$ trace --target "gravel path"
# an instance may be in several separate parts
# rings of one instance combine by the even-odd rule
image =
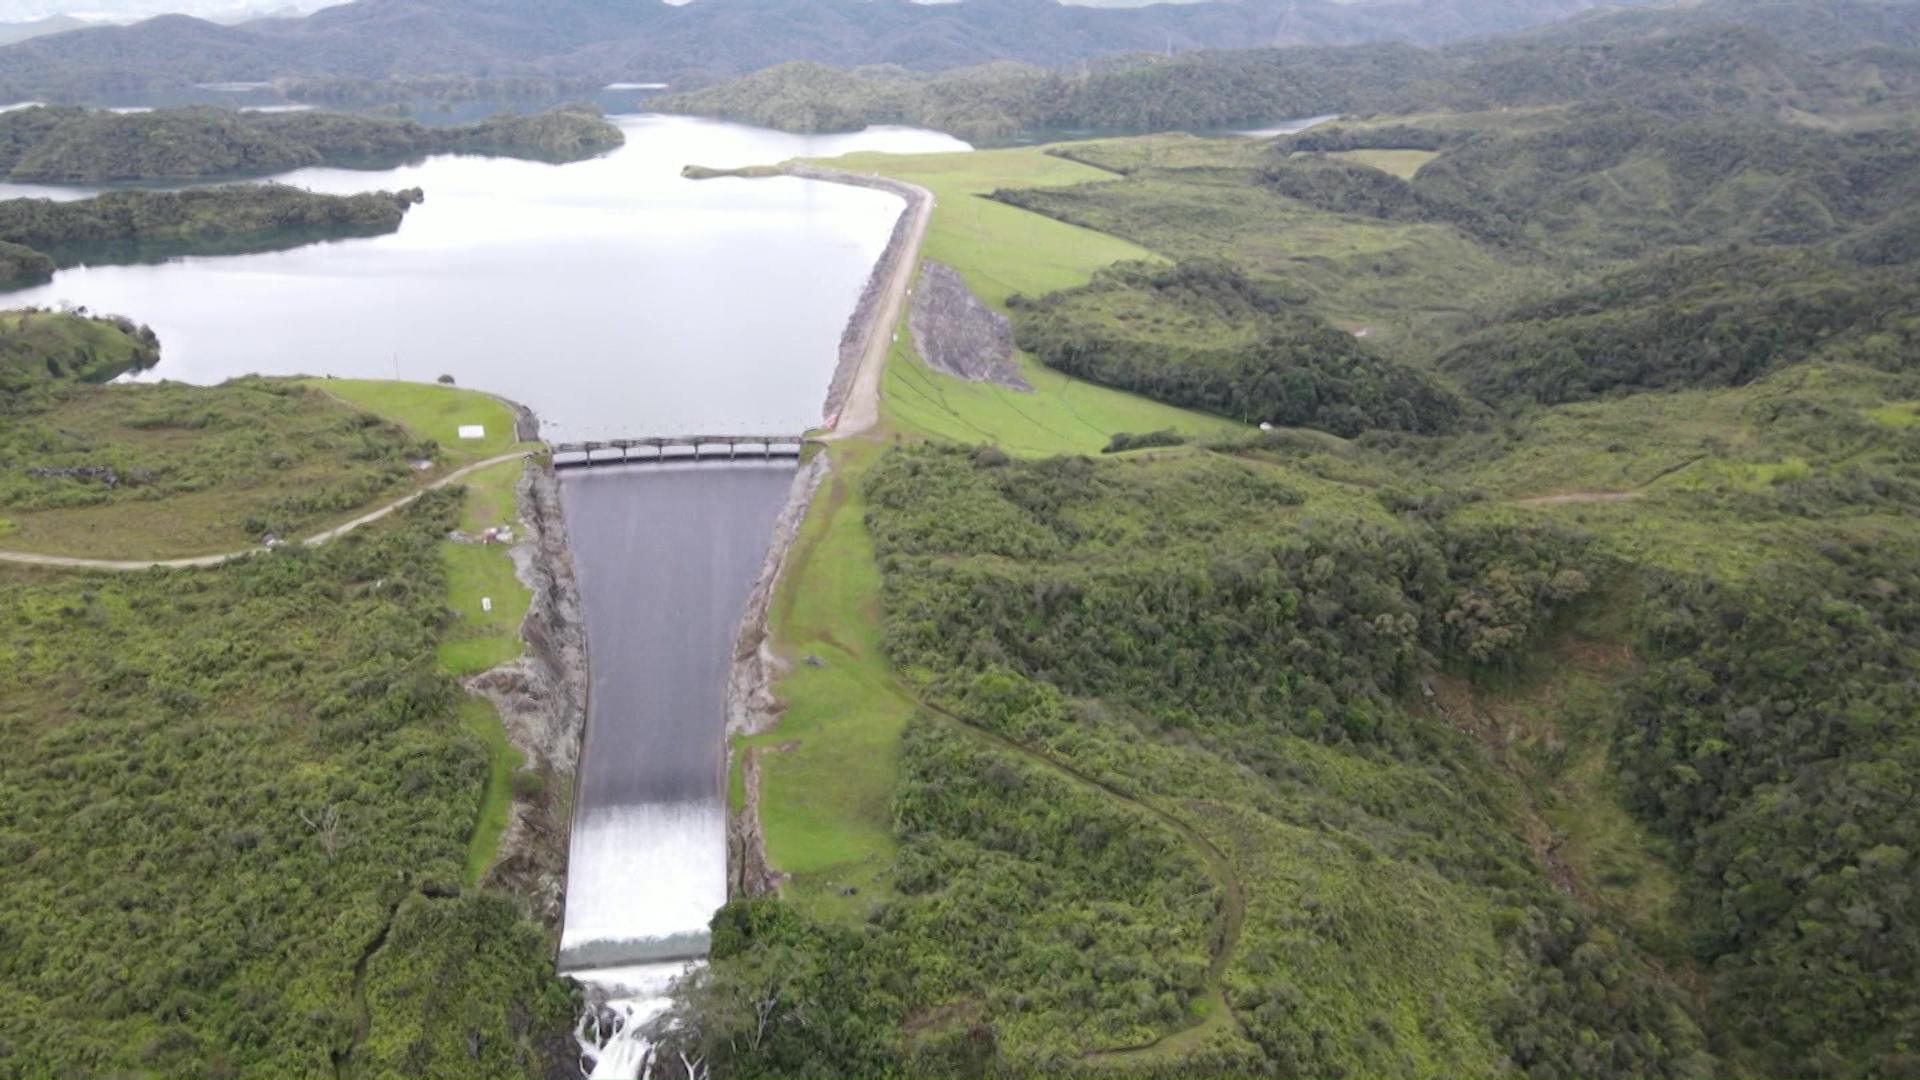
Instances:
[[[1646,493],[1637,491],[1584,491],[1528,497],[1514,500],[1514,505],[1524,506],[1565,504],[1569,503],[1621,501],[1641,498]]]
[[[856,337],[843,340],[842,367],[858,356],[850,380],[837,372],[826,408],[834,429],[825,438],[844,438],[863,433],[877,422],[881,375],[890,350],[893,330],[899,323],[934,204],[933,194],[925,188],[887,177],[796,164],[785,167],[789,175],[887,191],[906,198],[908,205],[902,220],[907,227],[891,240],[855,313],[855,321],[865,323],[853,332],[862,343],[857,355],[850,347]],[[877,282],[882,286],[877,295],[872,286]]]

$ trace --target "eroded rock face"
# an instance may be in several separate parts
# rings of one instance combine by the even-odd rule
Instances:
[[[785,503],[775,521],[772,540],[737,629],[726,697],[727,732],[729,736],[760,734],[775,725],[784,706],[771,693],[771,683],[784,673],[786,665],[769,648],[768,611],[788,553],[800,529],[815,491],[829,469],[827,457],[821,453],[798,468]]]
[[[572,785],[583,738],[588,687],[587,646],[579,589],[567,541],[558,483],[549,467],[528,460],[517,490],[524,537],[511,551],[517,576],[534,594],[521,628],[526,648],[520,659],[468,678],[466,688],[491,700],[502,720],[509,742],[526,757],[526,768],[541,777],[539,794],[514,798],[495,864],[486,875],[487,883],[507,888],[526,899],[534,916],[551,929],[558,927],[563,916]]]
[[[768,748],[747,747],[742,760],[742,778],[745,794],[743,806],[729,815],[728,829],[729,883],[729,899],[751,898],[778,891],[786,876],[769,865],[759,815],[761,772],[759,755]]]
[[[959,273],[943,264],[924,260],[913,296],[908,320],[916,351],[930,367],[957,378],[994,384],[1022,391],[1032,391],[1013,358],[1014,346],[1010,323],[1006,316],[986,305],[973,293]]]

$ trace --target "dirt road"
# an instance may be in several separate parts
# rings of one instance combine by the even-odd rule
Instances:
[[[920,251],[935,202],[932,193],[924,188],[890,178],[804,166],[790,169],[792,175],[890,191],[903,196],[908,201],[909,227],[904,244],[893,255],[893,265],[887,268],[888,277],[881,302],[873,308],[864,331],[865,341],[860,364],[833,431],[824,438],[841,439],[864,433],[877,422],[881,377],[892,343],[894,330],[900,323],[909,286],[920,261]]]
[[[0,551],[0,561],[42,566],[120,571],[137,571],[155,567],[170,568],[208,567],[268,550],[263,547],[251,547],[239,551],[199,557],[153,560],[104,560],[33,553]],[[457,482],[473,472],[495,465],[527,457],[540,451],[524,449],[463,467],[418,490],[347,522],[309,537],[302,542],[309,546],[318,546],[374,521],[378,520],[407,505],[426,492]]]

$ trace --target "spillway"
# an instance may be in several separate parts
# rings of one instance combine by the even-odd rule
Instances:
[[[635,465],[562,474],[564,513],[582,594],[590,660],[590,692],[586,736],[577,777],[560,970],[626,995],[635,1023],[653,1009],[667,976],[706,954],[708,920],[726,900],[725,690],[734,637],[794,475],[793,462]],[[601,1071],[613,1076],[628,1066],[613,1057],[634,1052],[631,1040],[602,1054]]]

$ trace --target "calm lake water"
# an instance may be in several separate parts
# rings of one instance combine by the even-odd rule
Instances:
[[[160,334],[164,359],[149,377],[211,384],[246,372],[435,380],[439,375],[531,405],[551,440],[676,433],[797,432],[818,424],[842,329],[904,203],[885,193],[789,178],[688,181],[677,174],[688,163],[725,167],[868,150],[909,153],[967,149],[966,144],[937,133],[894,127],[810,138],[687,117],[617,117],[628,144],[605,157],[560,166],[495,158],[445,156],[390,170],[304,169],[272,179],[330,193],[421,187],[427,196],[394,234],[254,255],[183,258],[159,265],[79,267],[62,271],[47,285],[0,295],[3,306],[77,304],[147,322]],[[0,196],[79,197],[85,191],[0,184]]]

